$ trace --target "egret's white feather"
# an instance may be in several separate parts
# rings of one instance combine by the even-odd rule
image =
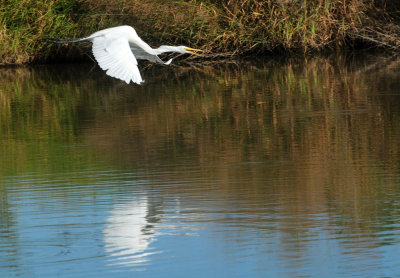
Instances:
[[[129,84],[131,81],[138,84],[143,82],[137,65],[138,65],[137,61],[130,48],[128,39],[124,37],[113,38],[115,37],[103,35],[96,37],[92,40],[93,44],[92,51],[95,58],[101,68],[106,71],[107,74],[111,76],[122,80]]]
[[[140,74],[137,59],[145,59],[157,63],[168,65],[172,62],[172,58],[165,63],[157,56],[165,52],[171,52],[186,53],[200,55],[195,52],[201,51],[183,46],[161,46],[156,49],[152,48],[138,36],[135,30],[130,26],[119,26],[98,31],[87,37],[75,39],[59,39],[55,38],[50,40],[58,43],[79,42],[87,41],[93,43],[92,50],[94,56],[100,67],[106,71],[107,75],[117,78],[124,81],[129,84],[131,81],[138,84],[144,82]]]

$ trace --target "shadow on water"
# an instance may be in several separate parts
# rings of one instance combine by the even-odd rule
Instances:
[[[400,214],[399,160],[400,118],[400,60],[387,57],[365,56],[358,57],[350,54],[326,57],[232,61],[217,64],[173,67],[149,67],[144,70],[144,86],[128,85],[108,77],[93,65],[61,65],[0,69],[0,163],[1,223],[4,231],[15,225],[7,196],[14,186],[27,183],[11,182],[22,177],[33,180],[43,192],[56,187],[53,198],[71,198],[78,206],[81,201],[74,200],[77,194],[93,205],[100,202],[114,206],[102,232],[106,251],[124,259],[124,264],[131,259],[138,264],[149,264],[149,247],[157,235],[157,227],[172,215],[179,218],[179,228],[190,222],[203,223],[212,230],[223,230],[222,236],[217,232],[212,236],[222,241],[224,237],[262,246],[259,255],[271,252],[268,247],[274,240],[285,269],[295,269],[298,263],[306,273],[315,273],[303,265],[314,265],[300,258],[315,259],[310,248],[312,240],[328,241],[334,237],[344,248],[335,265],[345,264],[347,252],[358,257],[359,249],[372,250],[387,245],[399,245],[397,222]],[[240,234],[249,230],[256,229],[251,240]],[[121,203],[107,199],[109,195],[120,198],[126,195]],[[375,254],[371,254],[357,267],[364,267]]]

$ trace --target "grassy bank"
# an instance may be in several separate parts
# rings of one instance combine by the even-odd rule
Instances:
[[[0,64],[16,64],[47,61],[51,59],[75,59],[84,57],[85,46],[77,45],[70,47],[47,44],[42,39],[46,37],[74,37],[87,35],[99,29],[122,24],[129,24],[136,28],[140,36],[154,46],[161,44],[184,44],[205,49],[213,53],[236,54],[253,52],[294,51],[302,52],[347,46],[370,46],[396,50],[400,45],[400,2],[393,0],[335,0],[203,0],[191,0],[185,1],[167,0],[161,1],[151,0],[1,0],[0,11]]]

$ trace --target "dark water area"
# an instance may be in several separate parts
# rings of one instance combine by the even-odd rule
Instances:
[[[128,85],[108,77],[94,64],[58,65],[0,69],[0,277],[400,277],[400,60],[387,56],[342,54],[326,57],[275,59],[270,57],[249,61],[228,61],[224,63],[165,67],[143,67],[144,86]]]

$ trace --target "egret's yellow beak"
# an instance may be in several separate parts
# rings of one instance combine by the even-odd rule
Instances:
[[[202,55],[198,53],[200,52],[204,52],[202,50],[198,49],[191,48],[188,47],[184,49],[189,53],[193,55],[199,56],[203,56]]]

